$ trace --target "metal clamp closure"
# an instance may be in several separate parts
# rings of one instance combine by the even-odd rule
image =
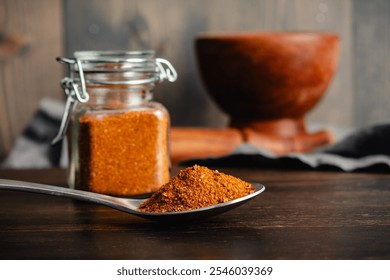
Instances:
[[[81,62],[77,59],[73,60],[64,58],[57,58],[58,61],[69,64],[70,73],[72,73],[71,65],[76,63],[77,65],[80,78],[81,88],[81,92],[80,92],[78,84],[74,79],[70,77],[66,77],[61,80],[61,86],[63,89],[66,96],[66,101],[62,119],[59,130],[56,136],[51,143],[54,144],[60,141],[65,136],[67,128],[70,122],[71,114],[76,103],[76,101],[83,103],[88,102],[89,98],[86,88]],[[73,76],[73,74],[70,75]]]
[[[99,59],[85,59],[81,60],[77,58],[70,58],[58,57],[57,61],[68,65],[70,75],[61,80],[61,85],[66,96],[66,103],[59,131],[55,138],[53,139],[52,144],[54,144],[61,140],[65,135],[74,107],[77,102],[86,103],[89,99],[89,95],[86,89],[86,83],[111,84],[117,84],[136,85],[160,82],[166,80],[173,83],[177,78],[177,73],[169,61],[161,58],[152,58],[139,58],[117,59],[113,60],[106,57]],[[108,63],[112,62],[119,63],[149,63],[150,67],[134,70],[134,68],[129,68],[129,72],[133,71],[143,73],[149,70],[150,75],[138,80],[103,81],[87,80],[85,78],[84,72],[88,73],[90,68],[83,69],[82,62],[89,63]],[[123,69],[106,70],[108,72],[123,72]],[[151,63],[155,63],[155,68]],[[96,71],[100,69],[92,69]]]
[[[170,82],[172,82],[176,81],[177,77],[177,73],[171,63],[167,60],[160,58],[156,58],[156,63],[158,70],[160,74],[160,81],[167,80]],[[167,68],[165,70],[164,66],[164,64]]]

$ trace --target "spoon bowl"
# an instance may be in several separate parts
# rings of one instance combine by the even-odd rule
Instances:
[[[96,193],[55,186],[14,180],[0,179],[0,189],[7,190],[23,191],[65,197],[99,204],[121,211],[144,218],[151,220],[163,222],[171,222],[191,220],[210,217],[228,211],[241,205],[247,202],[263,192],[265,188],[262,184],[256,183],[251,183],[255,189],[254,192],[246,196],[233,200],[227,202],[196,209],[184,211],[159,213],[151,212],[143,212],[138,209],[141,203],[142,203],[147,199],[123,198],[115,197]]]

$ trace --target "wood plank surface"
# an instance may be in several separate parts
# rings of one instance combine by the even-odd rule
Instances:
[[[219,170],[250,181],[259,181],[267,187],[265,192],[247,204],[224,214],[204,220],[178,224],[160,224],[139,218],[105,207],[58,197],[7,191],[1,191],[0,204],[0,220],[0,259],[307,259],[334,259],[338,260],[373,259],[390,259],[390,240],[388,236],[390,228],[390,206],[388,202],[390,198],[390,174],[374,174],[330,172],[258,170],[226,168]],[[64,184],[64,171],[61,176],[58,170],[24,171],[14,171],[10,173],[4,170],[0,172],[0,178],[21,179],[38,182]],[[179,171],[176,165],[174,172]]]
[[[389,25],[389,1],[385,0],[343,0],[201,0],[193,1],[171,0],[112,0],[109,5],[105,0],[54,0],[37,0],[33,1],[13,0],[2,0],[0,4],[0,34],[18,34],[27,41],[25,50],[0,62],[0,160],[4,157],[44,96],[63,98],[58,83],[66,70],[55,62],[54,58],[62,53],[70,57],[75,50],[140,49],[153,49],[172,62],[179,74],[179,80],[173,84],[165,83],[158,86],[155,97],[169,109],[173,126],[191,126],[224,127],[229,120],[209,97],[199,75],[193,43],[196,35],[207,32],[324,31],[336,32],[342,39],[339,67],[334,79],[321,102],[307,116],[308,121],[316,127],[333,129],[358,128],[378,122],[384,122],[390,119],[389,81],[388,76],[390,66]]]
[[[378,122],[390,122],[390,1],[386,0],[368,1],[358,0],[354,2],[354,22],[353,26],[354,30],[353,45],[353,62],[354,60],[353,75],[355,78],[355,101],[354,115],[358,124],[363,125],[367,125]]]
[[[55,61],[55,57],[61,55],[63,51],[63,45],[62,4],[61,0],[43,0],[35,1],[13,0],[1,0],[0,5],[0,32],[4,35],[14,35],[23,38],[25,45],[21,51],[2,58],[0,62],[0,161],[10,149],[16,138],[27,124],[37,108],[40,101],[43,97],[49,97],[62,98],[62,92],[59,83],[64,71],[59,64]]]
[[[312,111],[309,117],[311,121],[348,126],[353,124],[351,60],[350,54],[351,28],[351,1],[315,1],[299,0],[289,1],[281,0],[275,1],[271,0],[253,1],[215,0],[185,1],[175,0],[159,1],[155,0],[137,1],[128,1],[114,0],[109,7],[104,0],[84,1],[66,0],[67,52],[70,56],[73,51],[83,49],[142,49],[149,48],[157,50],[159,54],[172,62],[179,74],[179,80],[173,84],[161,84],[157,90],[156,99],[166,105],[171,114],[173,126],[203,126],[220,127],[226,125],[228,118],[218,108],[210,98],[204,88],[199,75],[193,46],[194,38],[201,33],[210,32],[319,31],[328,31],[338,33],[343,39],[340,66],[331,87],[319,106]]]

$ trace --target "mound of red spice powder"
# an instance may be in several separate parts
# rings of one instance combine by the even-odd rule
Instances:
[[[254,192],[254,188],[251,184],[233,176],[225,174],[216,170],[211,170],[206,167],[195,165],[195,166],[184,169],[156,192],[146,201],[140,205],[139,210],[146,212],[172,212],[190,210],[225,202],[242,197]]]

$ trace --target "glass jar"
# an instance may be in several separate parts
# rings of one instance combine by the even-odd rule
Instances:
[[[75,188],[100,193],[118,196],[127,196],[140,195],[153,192],[169,180],[169,114],[163,105],[153,101],[153,91],[156,84],[164,80],[175,81],[177,77],[175,70],[169,62],[160,58],[155,58],[154,51],[130,52],[104,52],[83,51],[74,53],[74,59],[58,58],[60,62],[68,63],[70,67],[70,76],[63,79],[62,84],[68,98],[66,108],[68,115],[63,117],[62,136],[70,119],[70,133],[69,138],[70,147],[69,185]]]

